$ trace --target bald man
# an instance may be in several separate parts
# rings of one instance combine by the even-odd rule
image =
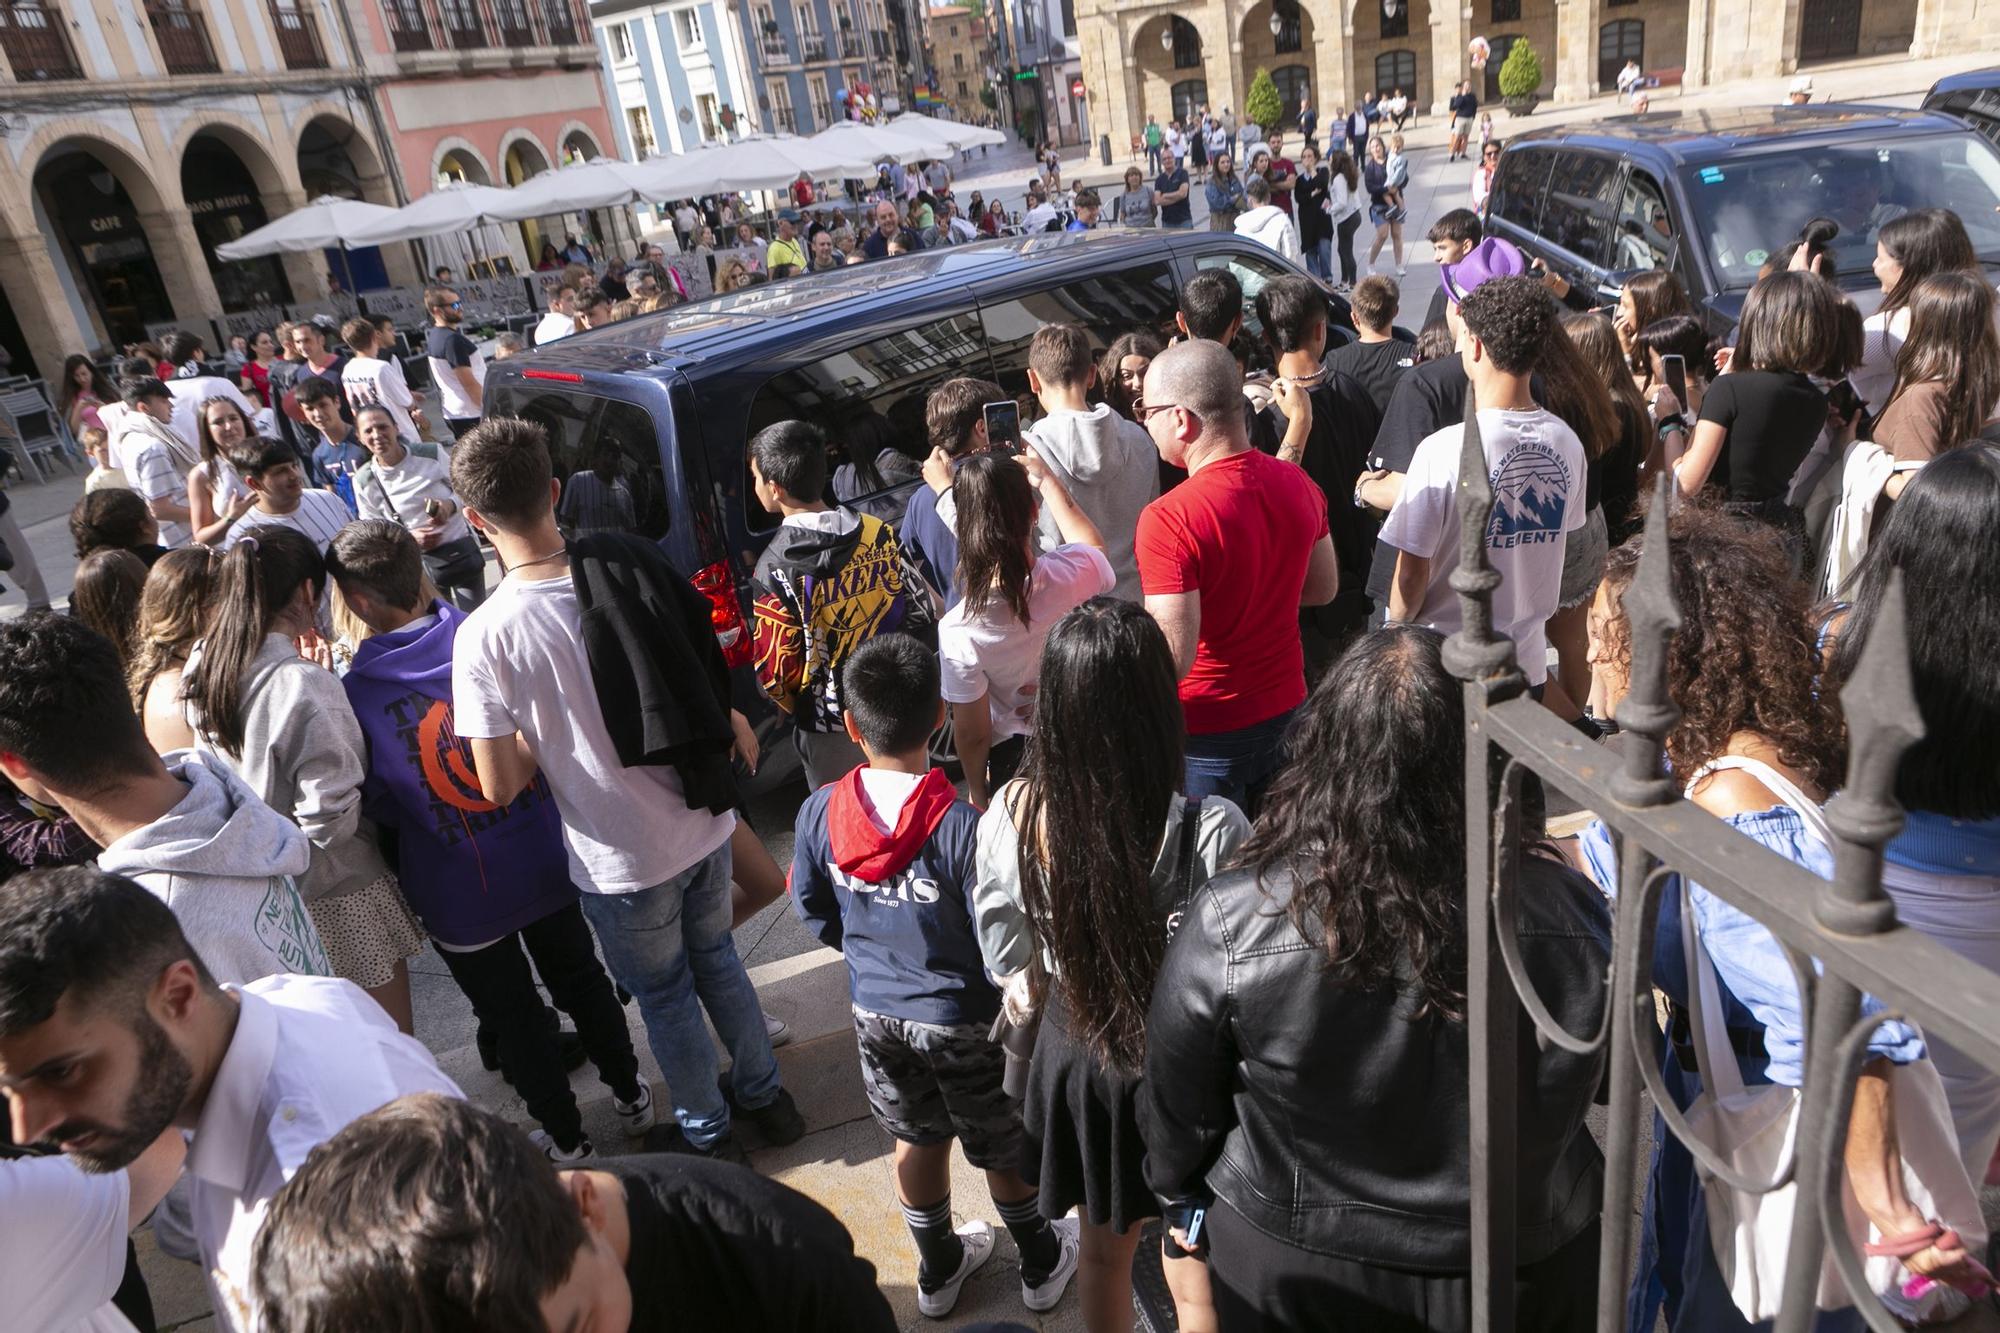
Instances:
[[[1187,480],[1147,506],[1140,516],[1135,543],[1142,594],[1173,650],[1187,727],[1186,795],[1224,795],[1253,817],[1280,762],[1283,732],[1307,694],[1297,609],[1328,603],[1339,588],[1324,494],[1295,464],[1251,448],[1245,425],[1241,377],[1233,356],[1219,343],[1196,339],[1170,348],[1152,362],[1143,381],[1140,416],[1163,460],[1190,473]],[[1281,378],[1275,389],[1292,431],[1309,431],[1312,407],[1303,390]]]

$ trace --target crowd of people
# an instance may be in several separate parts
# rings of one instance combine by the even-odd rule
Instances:
[[[1999,741],[2000,343],[1993,288],[1950,211],[1907,212],[1875,235],[1883,307],[1865,319],[1824,273],[1825,225],[1774,247],[1731,335],[1715,340],[1671,272],[1637,275],[1606,311],[1455,209],[1427,231],[1442,288],[1416,335],[1401,329],[1398,283],[1353,263],[1361,194],[1400,271],[1403,210],[1397,93],[1323,160],[1311,129],[1295,164],[1275,136],[1200,148],[1176,123],[1109,209],[1125,225],[1185,225],[1189,153],[1215,208],[1312,270],[1245,290],[1227,266],[1185,281],[1173,338],[1044,324],[1029,344],[1027,400],[967,375],[929,392],[922,462],[824,421],[781,420],[746,441],[750,494],[774,529],[751,574],[752,667],[807,776],[787,869],[739,817],[740,783],[764,758],[732,691],[709,600],[648,540],[579,520],[540,426],[484,411],[484,359],[446,272],[426,292],[425,355],[443,420],[421,411],[382,321],[287,325],[217,369],[186,334],[106,375],[75,358],[61,401],[97,464],[70,521],[81,561],[70,609],[0,623],[0,1077],[18,1150],[0,1161],[0,1271],[31,1329],[149,1325],[126,1234],[149,1214],[163,1250],[199,1262],[223,1325],[272,1329],[895,1328],[879,1275],[825,1206],[752,1172],[747,1151],[797,1143],[823,1090],[793,1087],[730,931],[780,897],[848,967],[855,1064],[892,1159],[919,1312],[943,1320],[1001,1244],[993,1223],[953,1203],[952,1143],[983,1176],[1031,1315],[1076,1297],[1091,1333],[1130,1328],[1141,1225],[1160,1220],[1160,1264],[1181,1329],[1464,1329],[1471,1307],[1463,694],[1441,647],[1461,627],[1459,469],[1470,431],[1490,473],[1491,628],[1510,642],[1531,695],[1597,745],[1632,683],[1631,590],[1649,496],[1672,496],[1666,557],[1682,620],[1667,659],[1670,772],[1694,805],[1819,876],[1833,865],[1823,806],[1845,773],[1839,690],[1900,598],[1924,729],[1896,776],[1909,824],[1888,848],[1885,884],[1907,926],[2000,971],[2000,790],[1982,738]],[[1988,1290],[1975,1197],[2000,1144],[2000,1078],[1898,1017],[1871,1035],[1843,1156],[1875,1293],[1913,1324],[1953,1318]],[[1805,1002],[1777,941],[1727,900],[1674,876],[1655,937],[1662,1077],[1682,1110],[1802,1082]],[[1519,1055],[1517,1321],[1538,1330],[1593,1326],[1604,1161],[1585,1123],[1608,1057],[1524,1042]],[[1621,848],[1600,822],[1553,842],[1530,781],[1518,847],[1521,968],[1571,1032],[1601,1021]],[[1759,1318],[1710,1236],[1713,1181],[1656,1131],[1630,1326],[1746,1330]],[[526,1125],[472,1105],[416,1039],[407,965],[429,940],[473,1008],[481,1056],[521,1094]],[[859,254],[956,242],[949,169],[902,203],[883,198]],[[616,317],[589,269],[561,280],[537,343]],[[758,278],[842,252],[835,227],[784,220]],[[636,1154],[599,1152],[568,1076],[588,1060]],[[1043,177],[1023,223],[1094,224],[1101,200]],[[673,270],[641,254],[619,302],[678,300]],[[1326,294],[1336,245],[1357,336],[1335,346]],[[1937,1084],[1937,1122],[1899,1118],[1899,1087]],[[663,1083],[647,1080],[622,1014],[629,996]],[[1814,1327],[1861,1326],[1842,1291]],[[963,788],[933,753],[948,720]]]

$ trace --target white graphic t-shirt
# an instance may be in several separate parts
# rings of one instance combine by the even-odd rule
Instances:
[[[1566,424],[1544,409],[1483,409],[1478,412],[1480,435],[1495,498],[1487,533],[1487,557],[1503,578],[1493,600],[1494,631],[1512,639],[1528,682],[1539,685],[1547,678],[1545,622],[1558,607],[1566,534],[1585,525],[1585,453],[1579,440]],[[1382,528],[1381,539],[1393,548],[1430,560],[1428,588],[1416,621],[1448,634],[1461,628],[1458,596],[1448,581],[1459,559],[1460,528],[1455,493],[1464,426],[1455,423],[1426,437],[1415,450],[1400,497]]]

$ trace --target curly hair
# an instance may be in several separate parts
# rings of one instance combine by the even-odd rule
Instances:
[[[1672,770],[1684,778],[1726,752],[1733,735],[1750,731],[1773,743],[1782,761],[1828,792],[1840,784],[1844,755],[1843,728],[1834,692],[1819,687],[1821,668],[1807,590],[1793,575],[1781,535],[1772,527],[1692,505],[1669,521],[1671,588],[1683,622],[1667,648],[1667,688],[1683,715],[1665,743]],[[1640,533],[1609,553],[1603,576],[1603,592],[1612,613],[1601,629],[1600,657],[1630,670],[1632,645],[1621,601],[1637,570],[1645,539]]]
[[[1356,640],[1321,680],[1294,723],[1288,743],[1291,759],[1275,780],[1240,860],[1265,883],[1289,877],[1295,886],[1287,911],[1303,937],[1321,941],[1328,967],[1356,990],[1378,990],[1414,980],[1418,1016],[1463,1020],[1466,1000],[1465,867],[1464,709],[1462,691],[1441,664],[1442,636],[1430,629],[1393,624]]]
[[[1481,284],[1460,303],[1460,315],[1472,335],[1482,344],[1496,369],[1507,374],[1520,375],[1535,369],[1555,329],[1555,307],[1547,290],[1537,277],[1520,276],[1497,278]]]

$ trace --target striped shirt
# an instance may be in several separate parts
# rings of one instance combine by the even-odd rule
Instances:
[[[224,539],[224,548],[231,547],[261,528],[288,527],[303,533],[324,553],[334,536],[354,517],[342,500],[331,492],[309,489],[302,493],[298,507],[286,514],[268,513],[260,507],[251,509],[240,518]]]

